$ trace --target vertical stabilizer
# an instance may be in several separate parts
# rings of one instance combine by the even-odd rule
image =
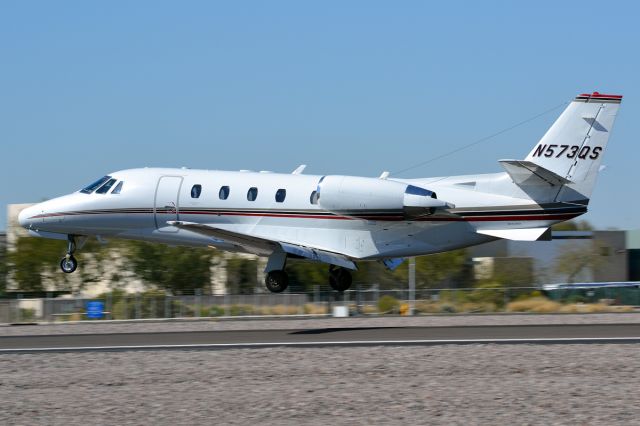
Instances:
[[[618,95],[606,95],[595,92],[591,94],[581,94],[574,99],[543,137],[530,153],[525,160],[536,164],[571,182],[562,188],[557,197],[557,201],[577,201],[588,200],[591,196],[609,138],[622,98]]]

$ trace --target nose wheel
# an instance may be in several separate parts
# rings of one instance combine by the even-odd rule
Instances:
[[[60,263],[61,270],[65,273],[70,273],[74,272],[77,268],[77,262],[76,258],[72,255],[69,254],[63,258],[62,259]]]
[[[77,269],[78,263],[76,259],[73,255],[76,249],[76,244],[74,236],[69,235],[68,240],[67,255],[60,261],[60,265],[61,269],[64,273],[73,273]]]

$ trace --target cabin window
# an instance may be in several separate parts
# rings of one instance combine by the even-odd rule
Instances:
[[[203,187],[199,184],[195,184],[197,185],[193,185],[191,189],[191,198],[199,198],[201,194],[202,188]]]
[[[120,194],[123,186],[123,181],[120,181],[116,186],[111,193],[112,194]]]
[[[110,179],[105,183],[98,189],[96,191],[97,194],[106,194],[111,188],[117,180],[115,179]]]
[[[230,191],[230,187],[228,186],[222,186],[219,191],[219,197],[221,200],[225,200],[229,197]]]
[[[318,204],[319,196],[318,192],[317,191],[313,191],[310,196],[310,203],[316,205],[314,204]]]
[[[82,189],[80,192],[88,194],[92,193],[98,188],[111,178],[111,176],[105,176],[101,178]]]
[[[284,201],[286,197],[286,189],[278,189],[275,195],[275,201],[279,203],[285,202]]]
[[[258,193],[258,189],[256,187],[252,187],[248,190],[247,195],[247,200],[250,201],[255,201],[257,197]]]

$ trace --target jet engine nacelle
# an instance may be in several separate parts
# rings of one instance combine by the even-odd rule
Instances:
[[[435,213],[436,209],[452,207],[445,202],[438,199],[435,193],[426,189],[400,182],[376,178],[337,176],[323,176],[318,185],[318,203],[323,209],[346,216],[366,218],[370,220],[392,218],[409,220]]]

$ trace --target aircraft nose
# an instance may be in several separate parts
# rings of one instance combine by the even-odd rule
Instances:
[[[24,209],[19,213],[18,220],[20,225],[25,228],[29,228],[34,222],[33,216],[37,215],[38,210],[36,206],[32,206]]]

